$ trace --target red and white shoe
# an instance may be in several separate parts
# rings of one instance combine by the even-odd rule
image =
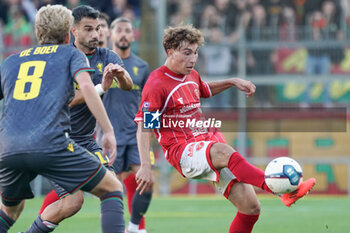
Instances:
[[[302,182],[296,190],[290,193],[286,193],[282,195],[281,199],[282,203],[288,207],[289,207],[293,204],[298,200],[309,193],[310,190],[312,189],[316,182],[315,178],[311,178],[307,180]]]

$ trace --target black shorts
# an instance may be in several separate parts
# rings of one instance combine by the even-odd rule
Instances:
[[[117,145],[117,156],[115,161],[113,165],[115,169],[117,174],[130,170],[130,166],[135,165],[140,165],[140,161],[138,149],[137,144],[134,144],[130,145]]]
[[[113,165],[116,172],[118,174],[122,172],[126,172],[130,170],[131,166],[135,165],[139,165],[141,164],[138,150],[137,144],[130,144],[128,145],[117,145],[117,157]],[[154,162],[154,154],[152,150],[150,150],[150,155],[151,163],[153,166]]]
[[[100,163],[109,170],[115,172],[115,170],[113,166],[109,165],[109,159],[108,157],[103,155],[101,147],[93,140],[90,140],[83,143],[79,143],[79,145],[86,149],[89,154],[93,157],[96,158],[99,163]],[[52,186],[56,193],[60,198],[64,198],[66,196],[70,194],[70,193],[63,188],[58,184],[54,182],[51,181]]]
[[[108,156],[104,156],[102,152],[102,148],[97,144],[95,140],[87,140],[89,141],[79,143],[77,143],[88,151],[94,156],[106,167],[110,169],[111,169],[111,166],[109,164],[109,160]]]
[[[80,189],[86,191],[90,191],[101,181],[105,174],[106,170],[99,161],[83,148],[72,141],[66,149],[60,151],[47,153],[26,153],[10,155],[1,158],[0,163],[0,181],[2,193],[2,200],[5,205],[10,206],[16,205],[22,200],[34,197],[29,183],[39,174],[45,177],[66,190],[70,193],[73,193]]]

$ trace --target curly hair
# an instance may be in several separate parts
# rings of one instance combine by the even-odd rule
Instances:
[[[72,12],[65,7],[61,5],[46,5],[48,6],[41,7],[36,16],[35,25],[35,30],[37,39],[39,44],[64,44],[66,37],[69,32],[73,22]]]
[[[164,30],[163,44],[166,54],[168,49],[176,49],[180,47],[182,43],[182,42],[186,41],[190,44],[197,44],[201,47],[204,43],[204,38],[201,31],[197,29],[192,25],[180,25],[182,26],[172,27],[168,27],[168,28]]]

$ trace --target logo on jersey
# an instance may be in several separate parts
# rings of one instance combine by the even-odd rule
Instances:
[[[143,127],[146,129],[159,129],[161,124],[160,125],[161,119],[161,112],[160,114],[158,110],[155,112],[143,112]]]
[[[69,143],[68,147],[67,145],[67,150],[72,151],[70,152],[74,152],[74,148],[73,143]]]
[[[150,102],[144,101],[143,105],[142,106],[142,110],[143,112],[147,112],[148,111],[150,106]]]
[[[183,103],[183,98],[181,97],[177,99],[180,103],[181,104],[183,105],[184,101]]]
[[[135,76],[138,76],[138,69],[139,71],[138,67],[134,66],[133,68],[133,72]]]
[[[96,68],[101,72],[99,73],[103,73],[102,67],[103,69],[103,64],[99,62],[96,66]]]

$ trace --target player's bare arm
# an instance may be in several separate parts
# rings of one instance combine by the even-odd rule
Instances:
[[[137,141],[141,164],[140,168],[136,174],[136,181],[138,185],[137,189],[140,193],[141,194],[145,191],[151,189],[154,182],[154,178],[153,173],[151,169],[151,163],[149,154],[150,152],[150,140],[152,132],[151,131],[147,131],[143,129],[143,124],[142,122],[138,122],[137,137]]]
[[[100,98],[96,91],[94,86],[87,72],[81,72],[76,78],[80,88],[81,94],[82,94],[89,109],[101,127],[104,133],[102,140],[102,146],[104,155],[106,155],[107,150],[109,151],[109,155],[111,159],[115,159],[116,153],[116,140],[114,135],[114,131],[111,123],[107,115],[106,111]]]
[[[83,96],[80,90],[75,90],[75,95],[73,99],[69,104],[69,107],[73,107],[73,106],[85,103],[84,97]]]
[[[104,68],[107,73],[107,75],[110,75],[118,82],[120,89],[128,91],[132,90],[132,87],[133,83],[131,78],[129,74],[123,67],[118,64],[110,64]]]
[[[233,86],[236,86],[238,90],[246,92],[247,96],[247,97],[251,97],[254,95],[256,88],[256,86],[251,82],[243,79],[237,78],[232,78],[230,79],[218,81],[209,82],[208,84],[211,90],[213,96],[214,95],[218,94],[227,89]]]

